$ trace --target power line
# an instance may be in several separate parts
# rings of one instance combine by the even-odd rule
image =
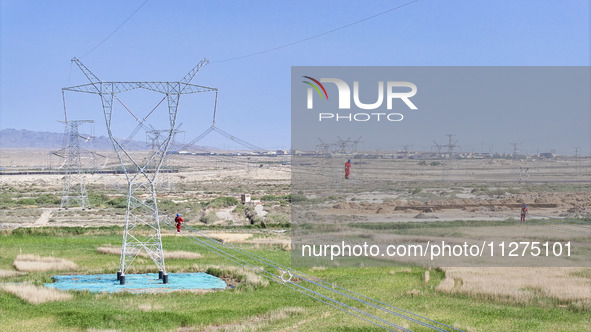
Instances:
[[[515,142],[513,143],[508,143],[513,146],[513,149],[512,158],[515,159],[517,158],[518,154],[520,151],[519,147],[522,143]]]
[[[418,1],[419,0],[413,0],[373,15],[359,20],[318,34],[299,40],[286,44],[275,47],[269,49],[248,54],[241,56],[215,61],[210,62],[213,63],[217,63],[231,61],[241,59],[275,51],[284,48],[289,47],[301,43],[335,32],[372,19],[377,17],[388,13],[406,6]]]
[[[336,32],[361,23],[375,18],[409,5],[418,1],[419,0],[413,0],[397,6],[353,22],[327,31],[302,39],[275,47],[268,49],[244,55],[211,62],[212,63],[217,63],[231,61],[245,58],[271,52],[288,47],[314,39]],[[128,22],[149,0],[145,0],[142,4],[135,9],[123,22],[106,37],[91,49],[79,58],[82,58],[91,53],[103,44]]]
[[[134,12],[130,15],[113,31],[105,38],[90,50],[80,57],[81,58],[82,58],[91,53],[105,42],[113,35],[135,15],[148,1],[149,0],[145,0]]]
[[[250,252],[241,249],[228,243],[224,243],[210,237],[196,229],[189,226],[184,227],[195,235],[188,234],[185,238],[197,244],[213,251],[237,264],[247,268],[270,280],[278,283],[354,316],[388,330],[410,331],[408,329],[385,318],[382,318],[361,309],[357,306],[347,304],[335,297],[342,296],[355,303],[376,309],[385,314],[389,314],[394,316],[422,326],[432,330],[442,331],[453,330],[462,331],[453,327],[376,300],[334,285],[322,280],[297,271]],[[164,217],[163,223],[172,229],[172,222],[170,218]],[[280,272],[276,274],[269,272],[267,268]],[[302,283],[293,282],[292,278],[300,279]],[[314,286],[318,287],[316,291],[310,288]],[[320,291],[328,292],[326,294],[320,293]],[[257,262],[248,261],[249,259]]]

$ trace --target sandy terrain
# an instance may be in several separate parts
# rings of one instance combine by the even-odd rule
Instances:
[[[528,204],[528,219],[537,219],[561,217],[580,217],[591,213],[591,193],[587,192],[532,192],[515,194],[508,193],[499,197],[491,198],[485,195],[479,197],[464,194],[451,199],[439,198],[437,200],[417,201],[406,199],[397,199],[379,203],[364,201],[359,202],[359,197],[354,201],[345,201],[335,204],[331,207],[322,211],[325,214],[344,214],[349,215],[354,214],[368,216],[370,220],[390,222],[403,221],[415,221],[436,219],[441,220],[504,220],[508,218],[519,218],[521,205]],[[433,191],[437,193],[438,189],[426,189]]]
[[[341,216],[358,216],[370,222],[396,222],[468,219],[491,220],[502,220],[519,217],[519,204],[528,203],[530,211],[527,218],[536,219],[554,217],[579,217],[591,214],[591,173],[583,171],[591,168],[591,158],[576,159],[529,160],[462,160],[436,167],[422,165],[417,160],[389,160],[363,159],[355,160],[351,182],[343,182],[339,176],[331,176],[332,171],[339,172],[313,158],[318,167],[304,177],[303,185],[318,178],[337,180],[337,192],[324,193],[314,189],[323,182],[312,182],[305,195],[323,197],[336,194],[338,199],[326,200],[326,207],[316,212],[326,215]],[[217,156],[213,157],[201,156],[171,155],[168,164],[179,172],[166,175],[166,180],[183,190],[168,192],[162,191],[161,197],[171,199],[176,203],[185,202],[189,196],[205,200],[225,195],[238,197],[242,193],[266,193],[260,188],[281,186],[284,192],[288,190],[291,178],[290,165],[285,165],[286,157]],[[113,218],[113,211],[67,213],[51,208],[44,208],[35,213],[30,208],[25,214],[14,211],[0,211],[0,223],[3,227],[61,225],[80,222],[91,225],[120,223],[120,217]],[[1,167],[6,171],[30,169],[54,170],[58,167],[50,163],[49,150],[23,150],[1,149]],[[0,175],[0,186],[14,187],[20,190],[33,186],[41,186],[41,192],[60,194],[64,175]],[[126,191],[126,180],[122,174],[86,174],[86,184],[90,191],[99,190],[110,195],[123,195]],[[95,162],[96,169],[107,170],[118,165],[118,160],[112,151],[102,151],[103,163]],[[219,221],[240,224],[239,217],[233,214],[231,207],[215,211]],[[376,176],[376,172],[387,172],[391,183],[372,183],[371,179]],[[518,172],[526,167],[531,175],[526,182],[519,183]],[[257,205],[254,210],[261,219],[268,213],[263,205]],[[306,167],[294,166],[295,180],[299,180],[299,172],[306,171]],[[134,158],[145,158],[148,152],[134,152]],[[331,165],[336,164],[338,157],[333,157]],[[297,157],[293,162],[301,161],[302,157]],[[328,188],[336,188],[334,183]]]
[[[166,176],[174,183],[173,190],[161,190],[158,197],[178,205],[208,201],[225,195],[239,199],[242,192],[261,197],[268,194],[280,196],[290,193],[290,179],[294,176],[294,192],[314,200],[313,209],[308,207],[295,211],[320,224],[336,224],[332,229],[338,237],[343,232],[368,241],[416,240],[443,239],[451,242],[477,238],[492,233],[501,238],[537,238],[549,232],[558,240],[585,237],[588,225],[545,225],[539,228],[518,226],[519,206],[526,202],[530,207],[529,220],[589,218],[591,213],[591,159],[513,160],[460,160],[435,166],[415,160],[354,159],[351,180],[345,181],[342,177],[341,157],[335,156],[330,161],[313,159],[307,164],[295,165],[293,170],[286,157],[230,157],[172,156],[168,165],[179,171]],[[554,298],[576,298],[588,302],[591,296],[583,294],[591,279],[585,269],[521,268],[446,268],[447,277],[440,286],[441,292],[458,292],[476,296],[491,295],[512,298],[516,301],[526,300],[541,292]],[[78,207],[60,211],[53,207],[13,205],[6,209],[0,209],[0,228],[11,229],[22,227],[123,225],[124,209],[104,208],[81,211]],[[217,218],[215,225],[228,225],[228,230],[204,231],[207,235],[227,243],[262,245],[280,245],[286,250],[291,250],[289,233],[281,230],[262,230],[234,231],[230,226],[247,224],[246,220],[230,206],[213,211]],[[64,175],[28,175],[0,175],[0,185],[4,192],[15,192],[13,199],[34,197],[43,193],[61,195]],[[473,228],[462,225],[446,230],[423,228],[397,235],[384,231],[371,234],[361,228],[349,227],[349,223],[388,224],[408,222],[422,223],[453,220],[484,221],[496,222],[510,220],[507,224]],[[3,171],[38,170],[60,170],[58,161],[49,157],[48,151],[31,151],[1,150],[1,166]],[[123,175],[90,173],[85,176],[89,192],[100,192],[112,197],[126,193],[126,181]],[[259,217],[266,218],[285,212],[277,202],[263,202],[253,208]],[[112,152],[106,151],[104,160],[95,162],[95,169],[106,170],[117,167],[118,161]],[[548,284],[556,283],[572,283],[572,287],[555,287]],[[322,240],[322,234],[309,234],[309,240]],[[521,277],[532,273],[543,277],[531,279]],[[175,236],[173,231],[163,229],[163,236]],[[197,214],[189,221],[189,225],[200,222]],[[387,181],[376,182],[378,174]],[[142,152],[135,152],[137,158],[142,159]],[[296,163],[303,161],[298,157],[291,162]]]

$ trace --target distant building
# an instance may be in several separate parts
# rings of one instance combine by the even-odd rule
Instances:
[[[249,203],[251,200],[251,195],[249,194],[242,194],[241,197],[241,203],[246,204],[244,203]]]
[[[556,156],[552,153],[548,152],[544,153],[540,153],[539,156],[541,158],[553,158]]]

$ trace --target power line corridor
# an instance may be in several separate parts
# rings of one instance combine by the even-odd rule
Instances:
[[[292,269],[227,243],[223,243],[207,235],[192,227],[186,225],[182,228],[188,231],[184,238],[229,260],[236,264],[254,272],[261,276],[346,313],[366,321],[381,328],[392,331],[413,331],[402,325],[415,324],[434,331],[462,331],[451,326],[382,302],[343,288],[314,277]],[[169,218],[164,218],[163,225],[174,230],[173,221]]]

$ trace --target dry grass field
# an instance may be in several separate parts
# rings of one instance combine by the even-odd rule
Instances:
[[[53,271],[72,271],[76,270],[77,266],[76,264],[68,260],[62,258],[52,257],[42,257],[38,255],[25,254],[23,255],[18,255],[14,262],[14,266],[18,271],[25,272]]]
[[[21,272],[12,270],[0,269],[0,278],[7,278],[16,276],[20,276],[26,274],[26,272]]]
[[[525,267],[519,268],[497,267],[464,268],[458,267],[442,268],[445,272],[445,278],[436,289],[448,293],[456,293],[518,303],[532,303],[554,299],[554,305],[560,306],[565,303],[572,303],[581,308],[587,310],[591,309],[591,268],[568,268],[564,267],[548,268]]]
[[[5,284],[0,284],[0,289],[8,292],[13,294],[26,301],[33,304],[41,304],[46,302],[55,301],[65,301],[69,300],[73,297],[72,294],[64,292],[51,288],[47,288],[43,286],[37,286],[30,284],[15,284],[7,283]]]

